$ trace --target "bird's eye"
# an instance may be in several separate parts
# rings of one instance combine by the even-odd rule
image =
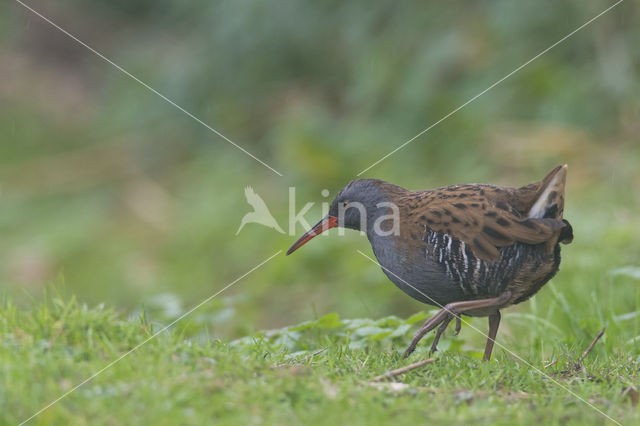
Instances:
[[[349,203],[346,201],[343,202],[343,207],[346,207]]]

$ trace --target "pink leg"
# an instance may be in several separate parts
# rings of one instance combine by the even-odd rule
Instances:
[[[495,307],[498,308],[505,304],[509,299],[511,294],[508,290],[505,293],[495,298],[456,302],[448,304],[436,314],[425,322],[415,335],[411,343],[404,354],[404,358],[408,357],[415,349],[419,341],[429,332],[434,329],[439,325],[444,323],[444,328],[438,331],[434,342],[436,346],[440,336],[450,321],[455,317],[457,318],[456,332],[459,330],[459,315],[471,311]],[[494,331],[497,333],[497,324]],[[434,345],[432,345],[432,350],[434,349]],[[489,348],[489,355],[491,351]],[[493,345],[492,341],[491,350]]]
[[[496,313],[489,316],[489,332],[487,341],[483,357],[483,361],[489,361],[491,357],[493,347],[497,333],[501,317],[500,311],[496,311]]]

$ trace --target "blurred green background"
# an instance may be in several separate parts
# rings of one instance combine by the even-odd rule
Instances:
[[[168,321],[297,239],[251,223],[235,236],[242,216],[252,210],[245,202],[244,187],[252,186],[287,230],[288,186],[297,188],[297,205],[317,203],[305,217],[313,224],[320,216],[321,190],[329,189],[332,196],[356,174],[612,4],[604,1],[367,2],[229,1],[30,1],[31,6],[282,173],[279,177],[18,4],[10,1],[0,4],[0,284],[2,292],[24,304],[41,299],[47,290],[76,295],[89,305],[104,303],[127,315],[145,309],[156,321]],[[521,185],[540,179],[557,164],[569,163],[566,215],[577,234],[573,244],[563,248],[562,272],[534,300],[509,310],[563,321],[549,310],[564,300],[585,323],[638,310],[640,300],[639,281],[630,274],[609,274],[615,268],[640,265],[640,169],[640,33],[638,4],[629,0],[594,22],[365,174],[414,189],[473,182]],[[346,318],[409,315],[425,307],[397,290],[376,266],[355,252],[371,253],[367,240],[353,232],[343,238],[317,239],[291,257],[280,255],[192,315],[187,322],[225,339],[312,319],[333,311]],[[512,320],[501,332],[514,336],[527,324]]]

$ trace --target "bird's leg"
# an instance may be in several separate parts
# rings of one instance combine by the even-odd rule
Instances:
[[[495,314],[489,315],[489,332],[487,341],[483,357],[483,361],[488,361],[490,360],[493,347],[497,333],[501,317],[500,311],[496,311]]]
[[[453,316],[459,317],[460,314],[470,311],[489,308],[493,307],[500,308],[509,300],[511,293],[507,291],[495,298],[456,302],[450,303],[429,319],[425,323],[418,331],[415,335],[411,343],[403,355],[406,359],[415,349],[419,341],[430,331],[448,319],[451,320]],[[497,325],[496,330],[497,333]]]
[[[437,345],[442,334],[445,330],[452,319],[453,315],[449,314],[448,316],[441,324],[438,328],[436,332],[436,334],[430,350],[430,355],[435,352],[437,351]]]

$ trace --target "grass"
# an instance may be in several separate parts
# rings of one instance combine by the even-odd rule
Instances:
[[[554,365],[546,369],[541,346],[511,342],[517,353],[550,376],[546,378],[497,347],[491,363],[480,362],[480,348],[464,339],[475,332],[465,325],[460,336],[445,335],[434,363],[395,378],[404,385],[373,384],[370,379],[391,369],[426,358],[431,334],[408,361],[400,357],[416,325],[429,315],[421,312],[405,320],[395,318],[344,320],[334,313],[293,327],[263,332],[226,343],[205,333],[189,333],[189,319],[153,339],[33,419],[31,424],[205,424],[213,422],[224,424],[394,424],[455,423],[532,424],[605,424],[608,420],[556,384],[552,378],[624,425],[638,422],[638,360],[621,348],[628,346],[627,330],[612,323],[582,364],[578,358],[592,339],[555,341]],[[0,424],[18,424],[161,328],[144,315],[126,320],[110,309],[101,306],[90,308],[75,301],[52,296],[26,310],[5,299],[0,310],[0,364],[2,368]],[[532,321],[530,327],[545,329],[543,322]],[[519,315],[505,315],[505,321],[516,321]]]

